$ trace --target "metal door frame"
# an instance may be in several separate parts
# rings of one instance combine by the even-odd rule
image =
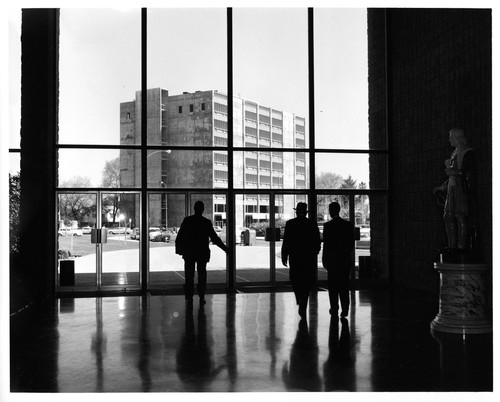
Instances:
[[[56,293],[67,292],[92,292],[115,291],[119,291],[140,290],[142,285],[142,249],[141,242],[139,242],[139,264],[138,268],[139,280],[139,284],[127,286],[119,285],[102,285],[103,266],[102,257],[103,252],[101,243],[96,243],[95,248],[96,252],[95,271],[96,279],[95,286],[60,286],[60,280],[58,250],[55,250],[56,257],[55,272],[55,289]],[[139,222],[140,228],[142,225],[141,202],[140,191],[122,191],[110,189],[91,189],[87,190],[81,189],[56,190],[56,202],[55,204],[56,212],[55,216],[58,217],[59,203],[59,196],[62,194],[87,194],[96,196],[96,228],[102,228],[102,194],[134,194],[139,195],[138,200]],[[55,231],[57,237],[58,233],[57,227],[60,222],[55,222]],[[59,243],[57,238],[56,245]]]

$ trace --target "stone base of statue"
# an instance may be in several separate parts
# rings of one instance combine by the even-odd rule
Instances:
[[[490,271],[488,265],[479,263],[460,263],[440,262],[433,265],[440,274],[440,285],[439,312],[431,324],[431,330],[449,333],[462,334],[483,334],[492,332],[492,324],[489,316],[487,284]]]

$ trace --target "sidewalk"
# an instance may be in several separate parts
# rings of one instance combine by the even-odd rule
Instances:
[[[139,250],[120,250],[118,251],[103,252],[103,272],[107,273],[124,272],[139,272]],[[175,254],[175,247],[159,247],[149,249],[150,267],[150,272],[179,271],[184,271],[184,261],[180,255]],[[269,246],[238,246],[236,249],[236,263],[239,269],[248,269],[269,268]],[[92,273],[96,271],[96,254],[90,254],[75,259],[75,273]],[[211,259],[207,266],[208,271],[226,269],[226,255],[218,246],[211,246]],[[276,252],[276,267],[282,267],[280,250],[278,248]]]

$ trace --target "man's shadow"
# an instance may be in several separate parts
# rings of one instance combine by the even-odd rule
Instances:
[[[319,375],[318,360],[317,327],[313,322],[310,329],[306,319],[302,319],[299,324],[295,340],[292,346],[289,362],[285,363],[282,370],[282,377],[285,385],[288,390],[297,391],[321,391],[321,379]]]
[[[207,333],[207,322],[204,307],[200,306],[198,313],[198,331],[196,332],[192,305],[186,305],[185,324],[185,331],[182,337],[181,342],[176,359],[177,366],[176,370],[179,377],[185,384],[188,391],[193,392],[205,391],[209,383],[213,381],[218,374],[225,368],[224,364],[216,368],[212,356],[212,351],[209,344]]]
[[[354,374],[354,361],[351,354],[351,342],[349,324],[346,318],[341,318],[341,330],[339,339],[339,325],[337,317],[332,316],[330,323],[329,336],[329,355],[324,364],[324,381],[325,391],[338,391],[336,390],[352,391],[356,391],[356,377]]]

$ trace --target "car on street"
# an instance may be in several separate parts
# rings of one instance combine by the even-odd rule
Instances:
[[[82,227],[82,233],[85,234],[90,234],[91,232],[91,227],[89,226],[86,226]]]
[[[170,240],[170,232],[163,228],[154,227],[150,227],[149,232],[149,240],[153,242],[164,242],[168,243]]]
[[[130,228],[120,227],[110,227],[112,228],[107,228],[108,233],[111,234],[122,234],[126,233],[128,234],[132,233],[132,230]]]
[[[58,231],[58,235],[61,236],[81,236],[84,234],[83,233],[82,229],[76,228],[60,228]]]
[[[131,235],[130,233],[130,239],[137,240],[141,239],[140,238],[140,230],[139,228],[135,228],[132,231]]]

